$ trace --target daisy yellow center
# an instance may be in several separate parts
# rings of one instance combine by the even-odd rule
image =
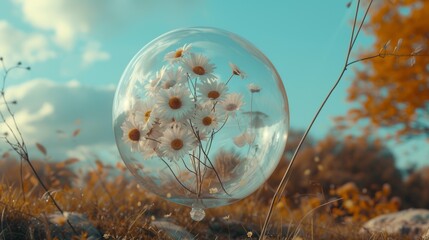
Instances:
[[[203,125],[208,126],[212,124],[212,118],[209,116],[207,116],[203,118],[202,121]]]
[[[169,107],[172,109],[178,109],[182,107],[182,102],[180,98],[176,97],[172,97],[171,99],[170,97],[169,103]]]
[[[227,107],[225,109],[228,111],[232,111],[236,110],[238,106],[236,104],[232,103],[229,104],[225,106]]]
[[[192,67],[194,68],[192,69],[195,74],[200,75],[204,75],[206,72],[204,68],[205,67],[199,66],[194,66],[196,67]]]
[[[208,92],[207,96],[212,99],[217,99],[220,95],[221,94],[217,91],[213,91],[215,90]]]
[[[180,139],[173,139],[175,140],[171,141],[171,148],[177,151],[178,150],[182,149],[183,147],[183,141]]]
[[[149,120],[151,113],[150,109],[149,111],[145,112],[144,118],[145,116],[145,122],[149,122],[147,121]]]
[[[175,56],[173,57],[178,58],[182,57],[183,51],[184,50],[180,49],[175,52]]]
[[[140,132],[139,130],[134,128],[135,129],[130,130],[128,134],[129,139],[133,141],[139,141],[140,139]]]

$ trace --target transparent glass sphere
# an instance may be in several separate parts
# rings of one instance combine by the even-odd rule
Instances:
[[[280,77],[271,62],[254,46],[244,39],[230,32],[213,28],[188,28],[171,31],[157,38],[142,48],[130,62],[123,73],[115,95],[113,107],[113,123],[116,142],[121,156],[127,167],[146,189],[170,201],[192,207],[191,215],[197,220],[204,218],[204,209],[230,204],[249,195],[262,185],[275,169],[284,151],[289,125],[289,113],[286,93]]]

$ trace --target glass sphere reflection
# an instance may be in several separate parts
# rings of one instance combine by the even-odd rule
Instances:
[[[285,146],[289,124],[289,115],[287,99],[283,84],[275,68],[265,56],[249,42],[234,34],[223,30],[211,28],[189,28],[177,30],[164,34],[143,47],[129,63],[123,74],[116,92],[113,107],[113,122],[116,141],[121,156],[127,167],[146,189],[173,202],[193,207],[193,213],[198,220],[204,218],[204,209],[228,204],[247,196],[256,190],[271,174],[279,162]]]

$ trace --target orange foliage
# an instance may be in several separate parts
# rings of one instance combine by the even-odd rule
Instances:
[[[207,217],[202,222],[193,222],[189,216],[189,208],[167,202],[142,189],[136,179],[131,177],[122,163],[115,166],[106,165],[101,161],[96,161],[96,167],[86,169],[87,171],[72,175],[63,173],[71,171],[76,159],[72,158],[61,162],[34,161],[40,176],[46,182],[55,199],[65,212],[83,214],[105,239],[168,239],[165,233],[154,227],[153,222],[157,220],[170,222],[184,228],[199,239],[245,239],[248,232],[258,233],[260,225],[265,218],[269,205],[261,199],[261,192],[252,195],[232,205],[207,210]],[[386,184],[372,196],[364,192],[355,183],[348,183],[331,189],[329,192],[302,196],[299,206],[294,206],[293,200],[283,196],[275,206],[271,224],[270,239],[291,239],[297,231],[304,239],[364,239],[365,237],[354,234],[359,228],[363,221],[380,214],[397,210],[399,201],[390,197],[392,189]],[[29,177],[24,178],[24,196],[21,188],[20,164],[12,158],[2,158],[0,162],[0,210],[2,217],[0,235],[6,239],[49,239],[50,224],[65,225],[64,220],[68,217],[52,219],[46,217],[57,210],[41,189],[37,192],[38,181],[32,183]],[[226,224],[226,229],[213,231],[219,223]],[[230,236],[233,232],[237,233],[242,228],[244,233],[235,238]],[[62,180],[56,183],[49,180],[54,178]],[[33,228],[37,222],[42,228]],[[339,225],[338,221],[343,221],[348,224]],[[24,168],[24,175],[29,171]]]
[[[358,107],[349,111],[348,118],[354,122],[365,118],[369,119],[372,126],[394,127],[397,132],[397,136],[429,136],[428,112],[429,108],[429,22],[426,18],[429,14],[429,1],[409,0],[399,0],[397,1],[381,1],[370,11],[370,18],[365,27],[366,32],[375,37],[374,45],[368,50],[359,56],[364,57],[380,54],[380,57],[369,60],[363,62],[363,68],[356,69],[356,76],[348,92],[348,101],[357,101]]]
[[[391,188],[389,184],[383,185],[382,189],[376,192],[375,196],[373,198],[366,194],[365,191],[361,192],[355,183],[349,182],[336,189],[332,189],[330,193],[331,195],[335,195],[341,198],[341,201],[335,202],[332,205],[332,215],[338,219],[350,219],[354,221],[358,221],[363,222],[379,215],[398,211],[401,203],[398,197],[391,197]]]
[[[23,189],[25,192],[38,195],[44,194],[44,190],[26,162],[22,162],[22,165],[18,163],[15,159],[9,156],[9,157],[0,158],[0,181],[6,183],[10,186],[17,189]],[[44,184],[50,189],[68,189],[72,187],[73,181],[78,177],[72,170],[72,165],[79,161],[75,158],[71,158],[60,162],[49,162],[45,160],[36,160],[32,161],[34,167]]]
[[[295,164],[286,189],[286,195],[291,197],[295,195],[311,194],[329,191],[330,187],[337,187],[349,182],[353,182],[360,188],[366,188],[369,194],[373,195],[377,191],[386,183],[396,187],[393,190],[393,195],[400,195],[402,191],[402,181],[400,171],[396,168],[394,156],[383,144],[367,136],[357,137],[351,137],[343,139],[332,136],[328,136],[311,147],[305,146],[297,157]],[[283,160],[268,181],[268,187],[274,190],[277,185],[280,177],[287,167],[288,161]],[[265,195],[273,196],[269,192]]]

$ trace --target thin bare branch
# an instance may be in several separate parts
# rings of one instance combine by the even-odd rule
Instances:
[[[42,180],[40,176],[37,172],[34,166],[31,162],[29,157],[27,148],[22,134],[15,118],[15,117],[5,96],[6,81],[9,73],[17,69],[21,69],[30,70],[30,67],[23,67],[19,61],[15,66],[8,68],[6,66],[3,58],[0,58],[4,72],[1,90],[2,101],[6,107],[6,111],[9,117],[10,116],[12,120],[12,125],[8,122],[5,114],[0,110],[0,116],[3,122],[7,127],[15,142],[11,142],[6,136],[5,140],[20,157],[21,161],[23,160],[28,163],[34,175],[39,183],[42,187],[49,198],[61,214],[64,214],[64,212],[52,195],[47,187]],[[67,223],[70,227],[75,235],[79,235],[73,226],[67,218]]]
[[[356,8],[350,42],[347,52],[346,59],[344,63],[344,66],[339,76],[325,98],[320,106],[316,112],[304,134],[301,139],[295,151],[285,172],[279,184],[271,202],[264,224],[261,231],[260,238],[258,239],[263,239],[267,230],[269,222],[271,218],[273,209],[275,204],[278,200],[277,199],[281,196],[289,175],[296,159],[296,157],[300,150],[307,136],[318,116],[333,92],[336,88],[343,77],[349,65],[349,59],[354,45],[354,41],[357,37],[359,32],[355,34],[355,30],[357,23],[357,19],[359,11],[360,5],[360,0],[359,0]],[[366,13],[361,23],[362,25],[365,20]],[[371,5],[367,6],[367,12],[368,10]]]

